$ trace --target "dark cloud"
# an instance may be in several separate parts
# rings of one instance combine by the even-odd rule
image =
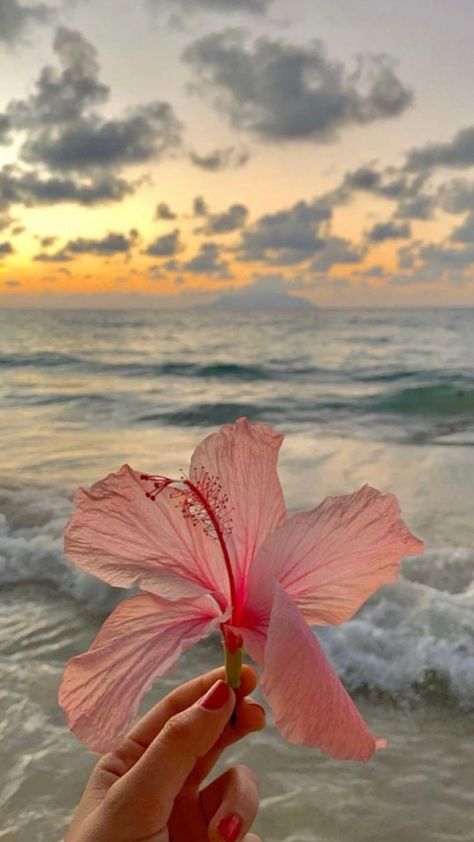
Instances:
[[[412,149],[407,156],[406,169],[414,171],[430,170],[438,167],[453,168],[468,168],[474,165],[474,125],[458,131],[451,141],[444,143],[429,143],[424,146]]]
[[[298,263],[310,258],[319,250],[324,247],[325,234],[322,229],[332,217],[332,211],[330,207],[316,200],[312,204],[302,200],[289,209],[262,216],[248,229],[243,234],[239,250],[239,258],[246,261],[265,260],[273,265],[289,265]]]
[[[13,246],[12,246],[10,242],[6,241],[2,242],[0,242],[0,257],[13,254],[14,252]]]
[[[404,239],[411,237],[411,232],[410,225],[406,222],[397,222],[393,220],[387,222],[375,224],[368,233],[368,238],[371,243],[379,243],[387,240]]]
[[[10,102],[6,113],[13,129],[26,131],[27,135],[21,151],[22,160],[47,166],[50,170],[86,172],[108,169],[146,162],[172,152],[179,146],[181,139],[181,126],[169,103],[158,101],[130,108],[120,117],[106,119],[96,109],[108,101],[110,89],[99,80],[100,69],[95,48],[78,32],[62,27],[57,30],[53,45],[60,67],[47,66],[41,72],[32,95],[28,99]]]
[[[62,250],[52,254],[44,252],[41,252],[35,255],[33,259],[34,261],[44,263],[60,263],[72,261],[73,257],[64,250]]]
[[[25,232],[27,230],[25,226],[21,225],[17,225],[11,229],[11,234],[14,236],[18,236]]]
[[[474,210],[474,183],[465,179],[455,179],[439,187],[438,198],[440,206],[444,211],[453,214],[465,213],[464,212]]]
[[[28,5],[22,5],[16,0],[1,0],[0,5],[0,41],[9,44],[13,44],[21,40],[31,25],[47,23],[51,19],[52,8],[44,4]]]
[[[400,219],[409,220],[416,219],[425,220],[431,218],[436,205],[436,196],[423,192],[427,178],[427,174],[410,174],[393,167],[389,167],[381,171],[371,165],[367,165],[347,173],[339,190],[339,198],[344,201],[354,192],[364,192],[399,203],[393,215]]]
[[[223,32],[209,34],[190,45],[184,52],[184,59],[192,68],[197,78],[191,88],[198,93],[208,93],[217,109],[228,116],[233,125],[255,133],[269,140],[313,139],[323,143],[335,137],[340,129],[349,125],[360,125],[401,114],[412,102],[412,93],[399,79],[390,60],[385,56],[367,56],[359,60],[356,72],[348,72],[341,63],[329,59],[321,41],[314,41],[306,46],[289,44],[264,38],[257,39],[251,48],[247,44],[246,34],[241,30],[229,29]]]
[[[398,264],[399,268],[404,269],[409,269],[413,267],[415,263],[416,255],[416,250],[413,244],[409,244],[398,249]]]
[[[450,239],[454,242],[467,243],[474,243],[474,211],[471,211],[467,216],[464,222],[452,232]]]
[[[420,193],[418,196],[401,200],[395,213],[395,216],[401,219],[416,220],[427,220],[432,218],[437,205],[436,196],[424,193]]]
[[[176,220],[177,216],[170,208],[168,204],[164,202],[161,202],[156,206],[155,217],[156,220],[164,220],[169,221]]]
[[[346,173],[340,190],[370,193],[387,199],[400,200],[417,198],[426,181],[426,175],[411,175],[394,167],[390,167],[380,170],[370,164]]]
[[[196,9],[229,13],[241,12],[241,11],[260,14],[264,12],[270,5],[273,0],[149,0],[152,6],[158,10],[169,10],[174,8],[180,11],[191,12],[198,10]]]
[[[21,286],[21,282],[17,280],[13,279],[9,279],[4,282],[4,283],[6,287],[12,288],[16,288]]]
[[[221,253],[219,245],[213,242],[201,244],[199,253],[194,258],[183,264],[182,268],[195,275],[204,275],[223,280],[227,280],[231,277],[227,263],[221,259]]]
[[[11,141],[11,137],[10,133],[11,125],[9,117],[5,114],[0,114],[0,145],[8,145]]]
[[[386,271],[383,266],[379,265],[374,265],[364,269],[364,274],[365,276],[377,279],[386,277]]]
[[[148,247],[145,252],[145,255],[157,257],[172,257],[180,252],[182,248],[179,229],[175,229],[173,232],[161,236],[155,239]]]
[[[23,148],[23,158],[29,162],[46,164],[51,170],[74,171],[79,172],[143,163],[159,159],[178,145],[180,141],[180,124],[176,119],[172,108],[168,103],[156,102],[129,110],[128,114],[122,118],[105,121],[95,115],[80,120],[57,133],[45,132],[26,142]]]
[[[232,232],[240,229],[245,225],[248,215],[248,208],[242,204],[237,203],[232,205],[224,212],[208,215],[204,226],[198,229],[198,233],[213,234],[222,234]]]
[[[250,158],[249,153],[245,150],[239,150],[232,146],[221,149],[216,149],[205,155],[200,155],[191,151],[190,159],[194,166],[210,172],[215,172],[227,169],[236,169],[246,164]]]
[[[10,103],[7,110],[15,127],[19,129],[38,129],[56,126],[63,126],[80,119],[84,111],[104,103],[109,99],[110,88],[99,81],[100,68],[96,49],[77,31],[61,26],[56,32],[53,43],[53,49],[59,64],[59,69],[48,65],[42,69],[35,84],[34,93],[25,100],[15,100]]]
[[[202,196],[198,196],[194,198],[193,207],[193,212],[194,216],[203,217],[207,216],[209,212],[206,202]]]
[[[74,203],[89,206],[110,202],[116,202],[133,192],[134,187],[124,179],[108,173],[87,179],[74,179],[65,177],[41,176],[33,171],[24,171],[15,166],[9,165],[0,170],[0,208],[7,208],[11,205],[22,204],[26,206],[43,205],[52,205],[62,203]]]
[[[344,238],[335,236],[331,236],[326,239],[311,261],[310,269],[315,272],[327,272],[332,266],[344,264],[350,264],[359,263],[365,254],[359,249],[358,249],[348,240]]]
[[[437,283],[441,282],[462,283],[471,275],[474,264],[474,242],[465,240],[463,247],[447,243],[423,244],[419,242],[413,243],[399,250],[399,268],[409,270],[405,273],[393,276],[392,281],[397,284],[422,283]]]
[[[129,253],[137,241],[138,233],[136,230],[132,230],[127,236],[120,233],[110,232],[101,239],[85,238],[80,237],[74,240],[69,241],[65,247],[64,252],[77,255],[91,254],[101,256],[110,256],[118,254],[125,254]]]
[[[45,236],[39,238],[40,244],[43,249],[46,249],[51,247],[58,240],[57,236]]]
[[[171,106],[163,102],[155,102],[129,110],[128,114],[120,119],[106,120],[94,115],[79,120],[56,133],[48,131],[44,131],[24,143],[22,154],[24,159],[29,162],[46,164],[51,170],[73,171],[77,172],[143,163],[158,159],[177,145],[180,140],[180,125],[176,119]]]

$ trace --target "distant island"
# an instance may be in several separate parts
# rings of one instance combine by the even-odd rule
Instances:
[[[257,290],[251,287],[249,290],[244,289],[240,292],[224,294],[210,306],[225,310],[229,309],[236,310],[264,310],[313,309],[314,305],[306,299],[291,295],[285,292],[280,292],[265,290]]]

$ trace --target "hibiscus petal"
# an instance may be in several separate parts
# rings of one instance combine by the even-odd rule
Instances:
[[[270,536],[260,550],[252,568],[249,590],[251,597],[247,610],[267,617],[271,606],[273,587],[272,582],[276,579],[293,598],[301,612],[310,624],[339,624],[349,619],[371,594],[381,586],[396,580],[400,563],[404,556],[422,552],[424,544],[409,531],[401,518],[399,505],[394,494],[383,494],[367,485],[354,494],[338,497],[328,497],[315,510],[296,514]]]
[[[190,476],[192,480],[203,470],[212,477],[217,477],[228,498],[227,507],[232,521],[231,532],[226,538],[235,574],[237,592],[242,600],[245,595],[245,582],[248,570],[256,552],[268,534],[282,522],[286,516],[283,496],[276,469],[277,459],[282,437],[265,424],[251,423],[242,417],[235,424],[223,426],[218,433],[212,434],[201,442],[192,456]]]
[[[141,474],[124,465],[117,473],[112,473],[89,490],[79,489],[74,502],[82,510],[72,516],[66,529],[65,546],[67,555],[76,566],[116,586],[130,587],[138,583],[141,588],[169,598],[176,598],[206,593],[220,594],[225,602],[230,597],[224,563],[217,542],[207,535],[201,526],[184,517],[177,503],[176,490],[165,488],[153,501],[146,497],[147,486],[141,478]]]
[[[108,618],[88,651],[74,658],[67,664],[59,694],[59,702],[66,712],[71,730],[94,751],[101,752],[109,751],[128,730],[136,714],[142,696],[151,686],[154,679],[164,674],[178,659],[182,652],[212,631],[225,619],[214,600],[210,597],[187,600],[167,601],[150,594],[143,593],[124,600]]]
[[[285,738],[294,743],[320,749],[337,759],[358,760],[367,761],[382,743],[375,740],[354,704],[327,660],[321,647],[290,597],[277,585],[275,592],[268,637],[265,649],[262,689],[273,712],[275,724]]]

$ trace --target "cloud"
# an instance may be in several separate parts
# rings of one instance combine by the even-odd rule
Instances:
[[[457,132],[451,141],[444,143],[429,143],[423,146],[412,149],[407,155],[406,168],[413,171],[428,170],[439,167],[452,168],[468,168],[474,165],[474,126],[469,126]]]
[[[371,243],[379,243],[387,240],[404,239],[411,237],[411,231],[410,226],[407,222],[399,223],[392,220],[387,222],[375,224],[368,233],[368,238]]]
[[[0,41],[10,45],[16,43],[22,39],[31,25],[48,23],[51,17],[52,11],[51,7],[44,4],[31,5],[22,5],[15,0],[1,0],[0,5]]]
[[[454,242],[467,243],[474,243],[474,211],[471,211],[467,216],[464,222],[452,232],[450,239]]]
[[[205,155],[200,155],[191,151],[190,159],[194,166],[209,172],[215,172],[227,169],[236,169],[245,165],[249,159],[249,153],[245,150],[240,150],[232,146],[220,149],[216,149]]]
[[[17,288],[21,286],[21,282],[17,280],[13,279],[9,279],[3,282],[6,287],[13,288]]]
[[[196,80],[191,87],[194,92],[209,94],[215,107],[229,118],[233,126],[256,134],[268,140],[281,141],[308,139],[323,142],[334,139],[342,128],[352,125],[360,125],[399,115],[412,103],[412,92],[399,80],[391,61],[384,55],[362,57],[354,73],[350,72],[340,63],[329,58],[321,41],[314,41],[307,45],[294,45],[265,38],[258,38],[250,48],[247,44],[247,34],[242,30],[228,29],[222,32],[209,34],[190,45],[183,53],[184,60],[192,67]]]
[[[157,257],[172,257],[180,252],[182,248],[179,229],[175,229],[174,231],[156,238],[148,247],[145,252],[145,255]]]
[[[201,244],[199,253],[194,258],[183,264],[182,268],[195,275],[204,275],[223,280],[231,279],[231,277],[227,263],[221,259],[219,244],[212,242]]]
[[[395,213],[395,216],[401,219],[416,220],[420,220],[424,221],[432,218],[434,210],[436,209],[436,196],[424,193],[421,193],[416,197],[401,200]]]
[[[57,263],[68,262],[72,260],[72,256],[65,251],[66,250],[62,250],[52,254],[44,252],[41,252],[35,255],[33,259],[35,262],[48,263]]]
[[[310,258],[319,250],[324,247],[324,235],[321,229],[331,218],[333,210],[325,204],[316,200],[311,203],[300,201],[288,209],[265,215],[256,221],[252,227],[244,231],[238,252],[240,260],[249,261],[265,260],[272,265],[289,265],[298,263]]]
[[[166,8],[176,8],[181,11],[189,12],[197,9],[211,11],[230,13],[241,12],[241,11],[259,14],[263,13],[270,5],[273,0],[150,0],[152,6],[159,10]]]
[[[71,262],[76,255],[91,255],[103,257],[109,257],[119,254],[129,254],[139,238],[137,230],[133,229],[126,235],[114,232],[110,232],[101,238],[88,238],[80,237],[68,241],[64,247],[54,253],[42,252],[35,255],[34,259],[36,262],[53,263]],[[57,241],[57,237],[46,237],[41,240],[41,245],[45,248]]]
[[[10,132],[11,126],[9,117],[5,114],[0,114],[0,145],[8,145],[11,141],[11,137]]]
[[[7,214],[1,213],[0,216],[0,232],[7,229],[12,225],[13,221],[13,219]],[[0,194],[0,209],[1,207],[1,196]]]
[[[10,102],[6,112],[12,127],[18,131],[26,131],[27,135],[20,154],[25,162],[45,165],[53,171],[91,172],[158,160],[166,154],[174,152],[180,144],[182,127],[169,103],[156,101],[130,108],[119,117],[105,118],[96,109],[108,101],[111,90],[98,79],[100,69],[95,48],[78,32],[61,26],[57,31],[53,45],[60,67],[46,66],[41,72],[35,86],[35,91],[28,99]]]
[[[14,204],[22,204],[26,206],[43,205],[51,205],[63,203],[73,203],[88,206],[111,202],[116,202],[133,192],[134,187],[124,179],[108,173],[85,179],[75,179],[64,177],[49,176],[44,177],[31,170],[26,171],[12,165],[7,165],[0,172],[0,208],[6,208]]]
[[[199,233],[212,234],[222,234],[232,232],[238,230],[244,226],[246,222],[248,214],[248,208],[242,204],[237,203],[232,205],[224,212],[213,214],[207,216],[205,225],[201,228],[197,229]]]
[[[110,95],[110,88],[99,81],[100,67],[96,50],[80,32],[60,26],[54,35],[53,50],[58,60],[59,68],[45,66],[41,71],[35,85],[34,93],[25,100],[13,100],[8,106],[7,111],[17,129],[37,129],[65,125],[81,118],[84,111],[107,102]]]
[[[458,178],[444,184],[439,188],[438,197],[440,207],[445,211],[452,214],[459,214],[468,211],[474,210],[474,183],[466,179]]]
[[[24,144],[22,155],[27,162],[46,164],[51,170],[72,171],[84,171],[143,163],[159,159],[176,147],[180,141],[180,124],[176,119],[172,108],[168,103],[157,102],[131,109],[123,118],[104,121],[95,115],[78,121],[57,134],[45,132]]]
[[[335,265],[359,263],[364,256],[364,252],[357,248],[348,240],[344,238],[336,236],[331,236],[326,239],[312,260],[309,268],[313,271],[318,272],[326,272]]]
[[[50,248],[57,240],[57,236],[45,236],[39,238],[40,246],[44,249]]]
[[[398,284],[423,283],[463,283],[467,278],[472,277],[472,270],[474,266],[474,242],[465,240],[465,245],[461,247],[447,243],[438,243],[424,244],[419,242],[413,243],[399,250],[399,267],[410,271],[392,277],[393,283]]]
[[[177,216],[170,208],[168,204],[164,202],[161,202],[156,206],[155,217],[156,220],[164,220],[168,221],[175,220]]]
[[[14,253],[14,251],[13,247],[10,242],[6,241],[2,242],[0,242],[0,258],[4,256],[6,256],[10,255]]]
[[[208,215],[209,211],[206,202],[202,196],[196,196],[193,202],[193,212],[194,216],[204,217]]]
[[[423,192],[427,178],[427,173],[410,174],[391,166],[381,171],[371,165],[366,165],[346,174],[338,192],[341,200],[347,200],[353,192],[365,192],[381,198],[398,202],[394,216],[400,219],[409,220],[416,219],[423,220],[430,219],[436,206],[436,196],[429,193]]]
[[[98,239],[80,237],[74,240],[70,240],[65,247],[64,252],[77,255],[91,254],[101,256],[111,256],[117,254],[128,254],[136,242],[138,237],[138,232],[133,228],[127,236],[120,233],[110,232],[102,238]]]

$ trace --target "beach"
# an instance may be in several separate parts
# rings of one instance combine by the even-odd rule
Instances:
[[[95,759],[68,731],[55,697],[66,660],[88,647],[102,621],[125,594],[73,569],[63,557],[62,536],[75,488],[90,484],[126,462],[140,470],[171,475],[186,467],[195,444],[215,428],[240,416],[268,422],[285,435],[279,470],[289,511],[312,508],[328,495],[352,492],[367,483],[396,493],[409,528],[425,541],[425,555],[405,560],[399,582],[375,594],[353,619],[339,628],[314,629],[375,734],[387,737],[390,745],[368,764],[337,763],[316,752],[286,744],[272,726],[229,752],[225,762],[246,762],[254,768],[261,780],[262,806],[256,827],[266,842],[463,842],[472,839],[472,761],[474,740],[474,310],[310,310],[304,312],[255,314],[207,310],[164,312],[20,311],[0,314],[0,673],[0,730],[4,761],[0,769],[0,840],[20,842],[60,840]],[[185,656],[173,674],[159,681],[144,702],[144,709],[179,682],[222,662],[221,642],[213,637]]]

